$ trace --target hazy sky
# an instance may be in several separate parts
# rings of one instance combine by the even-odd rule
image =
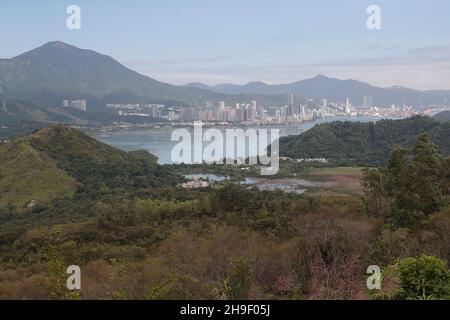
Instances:
[[[91,49],[111,56],[132,69],[162,81],[178,84],[190,82],[219,83],[245,83],[251,81],[263,81],[274,84],[291,82],[321,74],[342,78],[353,78],[381,86],[401,85],[421,89],[450,89],[450,0],[444,0],[338,0],[177,0],[121,1],[85,0],[0,1],[0,58],[9,58],[53,40],[60,40],[79,47]],[[72,31],[66,28],[66,7],[72,4],[79,5],[82,11],[82,30]],[[376,3],[381,9],[381,30],[371,31],[366,28],[367,6]]]

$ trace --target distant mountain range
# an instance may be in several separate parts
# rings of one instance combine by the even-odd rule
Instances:
[[[424,104],[447,104],[450,100],[450,91],[421,91],[397,87],[384,89],[354,80],[339,80],[320,75],[314,78],[284,85],[270,85],[260,82],[254,82],[243,86],[226,84],[215,86],[194,83],[184,86],[177,86],[161,82],[138,73],[125,67],[111,57],[89,50],[81,49],[59,41],[54,41],[10,59],[0,59],[0,96],[7,97],[9,112],[0,111],[3,124],[25,120],[52,121],[82,123],[93,121],[100,122],[118,120],[104,107],[108,103],[163,103],[167,105],[196,106],[204,106],[206,101],[224,101],[229,105],[239,102],[249,102],[254,99],[261,105],[284,105],[287,101],[287,94],[292,93],[296,95],[295,103],[305,102],[305,98],[327,99],[331,101],[344,102],[348,96],[354,105],[361,105],[364,96],[372,96],[374,105],[409,104],[417,105]],[[85,99],[88,103],[88,112],[84,113],[61,108],[63,99]]]
[[[160,82],[140,74],[125,67],[111,57],[89,50],[80,49],[62,42],[57,41],[48,43],[38,48],[22,54],[11,59],[0,59],[0,84],[5,95],[38,104],[51,105],[60,105],[63,98],[82,98],[94,100],[106,100],[122,102],[132,102],[141,100],[158,102],[169,101],[178,101],[193,104],[217,96],[217,93],[200,89],[180,87]]]
[[[260,103],[277,104],[287,101],[284,96],[267,96],[259,94],[247,94],[231,95],[198,88],[190,88],[163,83],[129,69],[110,57],[90,50],[81,49],[59,41],[54,41],[10,59],[0,59],[0,94],[9,98],[45,108],[56,108],[62,106],[62,99],[83,99],[87,100],[90,112],[104,112],[106,103],[163,103],[169,105],[194,106],[204,105],[206,101],[224,101],[230,104],[238,102],[248,102],[253,99],[257,99]],[[92,115],[87,115],[87,119],[91,120]],[[61,114],[68,110],[59,110]]]
[[[354,80],[341,80],[327,77],[323,75],[318,75],[316,77],[288,84],[275,85],[271,85],[261,82],[252,82],[244,85],[222,84],[210,86],[200,83],[190,83],[185,85],[185,87],[198,88],[214,91],[219,93],[234,94],[251,94],[282,95],[293,94],[308,98],[321,99],[325,99],[336,102],[345,102],[347,98],[351,99],[353,105],[358,106],[363,105],[364,96],[371,96],[374,106],[389,106],[393,104],[400,105],[405,104],[419,106],[422,104],[450,104],[450,91],[437,90],[427,91],[422,91],[400,87],[383,88],[370,85],[366,83]]]

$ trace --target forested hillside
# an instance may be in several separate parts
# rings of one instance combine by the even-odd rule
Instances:
[[[53,126],[0,147],[0,191],[0,299],[337,299],[450,299],[450,273],[444,261],[450,261],[449,161],[422,134],[412,149],[393,151],[388,167],[366,171],[363,181],[365,195],[307,195],[290,194],[279,191],[265,191],[228,181],[203,189],[186,189],[175,187],[180,179],[166,167],[158,166],[152,156],[145,152],[125,153],[102,144],[75,130],[59,126]],[[383,270],[384,290],[368,292],[366,285],[366,270],[369,265],[379,265]],[[81,267],[82,290],[68,291],[66,285],[66,267],[75,264]]]
[[[180,179],[157,164],[155,157],[144,151],[127,153],[105,145],[76,130],[59,125],[51,125],[30,135],[18,139],[10,143],[0,145],[0,207],[11,207],[19,209],[32,202],[38,203],[47,202],[56,198],[73,196],[75,191],[86,190],[90,192],[99,192],[99,190],[130,190],[149,187],[174,186]]]
[[[450,111],[444,111],[435,115],[433,118],[434,119],[437,121],[443,122],[447,122],[450,121]]]
[[[450,154],[450,123],[441,123],[430,118],[418,116],[401,120],[382,120],[375,123],[343,122],[336,122],[317,125],[308,131],[298,136],[289,136],[280,139],[280,155],[295,158],[328,158],[331,165],[350,165],[371,166],[385,164],[391,151],[397,146],[411,147],[420,133],[424,132],[428,133],[432,142],[436,144],[441,152],[446,155]]]

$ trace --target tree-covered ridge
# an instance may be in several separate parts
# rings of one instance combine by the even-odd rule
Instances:
[[[439,113],[432,117],[437,121],[444,122],[446,122],[450,121],[450,111],[444,111]]]
[[[95,192],[113,190],[125,192],[142,188],[153,188],[176,185],[180,181],[180,177],[170,172],[165,168],[157,164],[157,158],[145,151],[132,152],[128,153],[111,147],[96,140],[77,130],[58,125],[51,125],[32,134],[0,146],[0,203],[0,207],[11,206],[22,207],[32,201],[47,201],[56,197],[70,196],[75,192]]]
[[[432,142],[436,144],[442,154],[450,154],[450,123],[440,123],[428,117],[419,116],[400,120],[382,120],[375,123],[345,122],[336,122],[317,125],[310,130],[298,136],[289,136],[280,139],[280,155],[295,158],[328,158],[332,165],[350,165],[373,166],[386,163],[390,153],[396,146],[411,147],[420,133],[424,132],[428,133]]]
[[[178,180],[161,166],[156,163],[157,159],[146,151],[132,152],[128,153],[114,148],[100,142],[77,130],[68,128],[61,125],[55,125],[42,130],[32,135],[28,138],[32,146],[56,161],[59,167],[84,184],[92,184],[103,183],[112,188],[117,187],[156,187],[164,185],[174,185]]]

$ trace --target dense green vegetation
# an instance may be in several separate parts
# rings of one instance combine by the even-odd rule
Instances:
[[[371,166],[386,164],[390,153],[396,146],[411,147],[420,133],[427,132],[432,142],[436,144],[441,152],[446,155],[450,155],[450,123],[441,123],[430,118],[420,116],[401,120],[382,120],[375,123],[343,122],[337,122],[321,124],[298,136],[285,137],[280,139],[280,155],[295,158],[328,158],[331,165],[350,166],[348,165]]]
[[[56,197],[71,196],[77,187],[77,182],[65,172],[56,166],[53,161],[44,157],[27,143],[23,141],[18,141],[13,144],[6,144],[0,147],[0,207],[18,208],[22,208],[33,201],[41,201],[46,202]]]
[[[414,148],[408,149],[398,148],[392,152],[387,167],[376,169],[369,169],[365,171],[362,181],[365,191],[369,212],[373,215],[379,215],[395,227],[413,227],[420,223],[428,216],[450,205],[450,159],[440,156],[435,145],[431,144],[427,134],[423,133],[418,138]]]
[[[156,164],[156,158],[148,153],[143,151],[128,153],[114,149],[91,138],[74,129],[70,129],[60,125],[53,125],[12,142],[0,145],[0,208],[6,206],[20,210],[31,201],[46,203],[57,198],[72,197],[75,191],[77,195],[110,193],[115,194],[123,194],[137,190],[159,186],[173,186],[180,182],[180,177],[173,174],[163,167]]]
[[[382,289],[378,292],[373,293],[373,298],[378,299],[392,299],[421,300],[437,300],[450,299],[450,272],[446,267],[445,262],[434,257],[426,256],[422,256],[417,258],[406,258],[397,260],[394,264],[385,269],[382,274],[381,279],[383,284]]]
[[[374,209],[370,195],[301,195],[259,190],[231,182],[204,189],[184,189],[175,187],[181,179],[167,167],[158,166],[152,156],[144,152],[126,153],[106,146],[77,131],[59,126],[53,126],[0,147],[0,156],[15,160],[2,168],[0,184],[11,178],[21,162],[21,170],[47,176],[49,180],[37,183],[52,196],[30,207],[10,204],[0,205],[0,298],[25,299],[261,299],[407,299],[412,298],[445,299],[448,269],[443,261],[450,261],[450,210],[443,197],[425,197],[422,210],[427,210],[415,224],[396,224],[396,206],[389,206],[381,215]],[[378,265],[400,280],[394,291],[367,292],[365,278],[368,265]],[[432,160],[443,164],[444,159],[423,137],[404,160],[416,170],[428,170],[422,165]],[[82,272],[82,290],[69,292],[65,286],[65,268],[73,264],[80,265]],[[60,178],[53,169],[76,184],[68,192],[61,188],[50,189]],[[428,195],[436,174],[431,169],[423,176],[424,194]],[[427,279],[432,286],[411,291],[417,279]],[[355,170],[344,168],[328,169],[328,173],[355,174]],[[410,178],[402,182],[405,188],[416,186]],[[433,151],[431,159],[421,157],[423,150]],[[33,167],[32,155],[43,163]],[[16,196],[22,192],[20,188],[9,194]],[[437,271],[419,274],[423,268]],[[13,183],[31,180],[21,177]],[[448,185],[449,177],[439,179]]]

